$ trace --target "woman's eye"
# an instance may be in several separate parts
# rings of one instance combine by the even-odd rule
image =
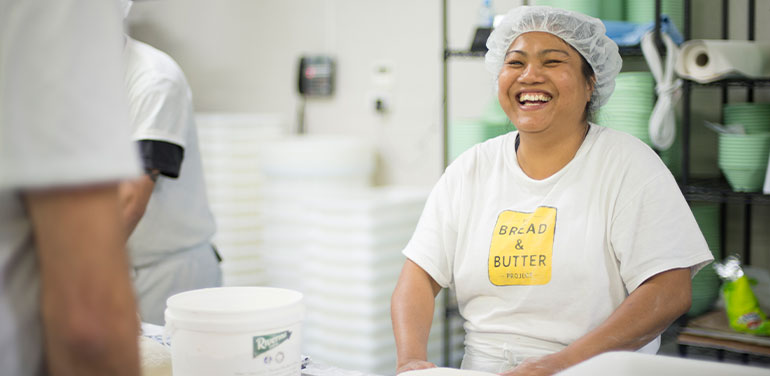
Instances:
[[[516,60],[511,60],[506,63],[507,65],[516,66],[520,66],[524,64],[520,61]]]
[[[557,60],[547,60],[546,62],[545,60],[545,65],[547,65],[551,66],[556,65],[562,62],[563,61]]]

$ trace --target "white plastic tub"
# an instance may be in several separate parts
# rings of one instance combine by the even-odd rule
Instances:
[[[166,332],[171,338],[171,352],[173,376],[243,375],[301,376],[301,327],[305,312],[302,294],[292,290],[262,287],[223,287],[188,291],[168,298],[165,314]]]

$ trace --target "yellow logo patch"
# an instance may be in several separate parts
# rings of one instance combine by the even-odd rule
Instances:
[[[490,280],[494,285],[502,286],[515,285],[540,285],[547,284],[551,278],[553,244],[556,218],[556,208],[546,207],[539,207],[532,213],[505,211],[498,216],[490,248],[488,272]]]

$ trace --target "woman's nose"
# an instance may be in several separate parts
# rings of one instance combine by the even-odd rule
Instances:
[[[529,83],[538,82],[542,81],[541,68],[534,64],[528,64],[524,69],[518,78],[520,82],[525,83]]]

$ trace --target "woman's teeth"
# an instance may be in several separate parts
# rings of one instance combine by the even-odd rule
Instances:
[[[551,101],[551,96],[541,93],[522,93],[519,97],[519,102],[526,105],[535,105],[540,103],[538,102],[543,102],[543,103]]]

